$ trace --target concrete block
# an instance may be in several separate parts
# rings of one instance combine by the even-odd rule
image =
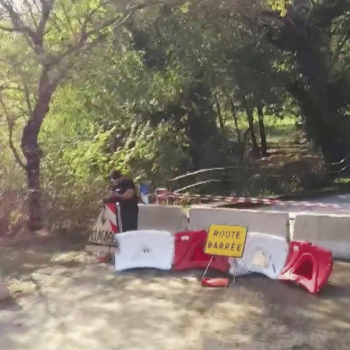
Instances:
[[[148,205],[139,205],[139,215],[138,230],[152,230],[167,231],[173,233],[179,232],[187,230],[187,225],[188,221],[186,213],[183,207],[177,206]]]
[[[345,259],[350,259],[350,216],[334,215],[301,215],[296,215],[294,226],[294,231],[292,236],[292,240],[300,241],[304,240],[330,250],[332,253],[334,258]]]
[[[223,225],[242,225],[248,227],[248,232],[258,232],[272,235],[284,238],[289,240],[289,217],[288,213],[267,212],[251,210],[220,209],[204,208],[191,208],[189,211],[189,230],[208,230],[210,225],[214,224]]]

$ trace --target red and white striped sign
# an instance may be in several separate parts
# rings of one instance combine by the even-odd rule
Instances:
[[[92,252],[110,252],[114,251],[116,247],[115,234],[119,232],[117,220],[116,209],[115,203],[107,203],[102,210],[93,228],[93,231],[89,238],[88,245],[86,246],[86,250]]]

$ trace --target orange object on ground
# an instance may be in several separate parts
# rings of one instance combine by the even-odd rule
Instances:
[[[227,278],[203,278],[201,282],[202,286],[209,287],[228,287],[230,283],[229,279]]]
[[[289,247],[289,255],[287,259],[287,262],[279,278],[280,280],[292,282],[301,285],[305,288],[312,294],[318,294],[322,288],[326,285],[333,269],[333,264],[332,253],[325,249],[319,247],[308,242],[303,242],[291,241]]]

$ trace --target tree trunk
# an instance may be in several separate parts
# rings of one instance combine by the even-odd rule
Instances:
[[[245,107],[248,121],[249,128],[252,144],[252,150],[255,157],[259,157],[259,153],[260,154],[258,145],[255,133],[254,126],[254,121],[253,110],[247,106]]]
[[[28,190],[28,195],[27,199],[28,203],[28,229],[33,232],[42,229],[42,223],[41,199],[40,178],[40,173],[41,151],[38,145],[38,137],[42,123],[46,115],[49,110],[49,106],[53,91],[52,87],[49,83],[47,74],[43,73],[39,83],[38,95],[38,99],[29,119],[23,130],[21,145],[22,152],[27,161],[26,166],[26,171]]]
[[[307,132],[312,140],[314,140],[316,144],[320,146],[326,165],[330,166],[332,170],[334,170],[331,164],[339,162],[346,158],[348,153],[347,151],[349,147],[346,136],[349,129],[348,123],[344,121],[342,125],[339,126],[335,123],[325,123],[324,119],[320,117],[322,113],[318,105],[315,104],[313,99],[300,81],[297,81],[290,85],[288,90],[295,98],[298,102],[302,113],[305,117],[306,121],[306,126]]]
[[[261,142],[261,155],[264,157],[268,156],[267,155],[267,142],[266,131],[264,123],[264,117],[263,110],[261,106],[260,105],[257,109],[258,113],[259,123],[260,136]]]
[[[218,97],[216,93],[214,93],[215,103],[216,103],[217,113],[219,124],[221,130],[222,138],[223,152],[224,150],[225,160],[227,156],[226,131],[225,133],[225,123],[222,114],[220,103]]]
[[[218,131],[217,125],[215,121],[215,113],[210,102],[211,93],[209,87],[202,82],[202,71],[195,77],[199,80],[191,86],[186,97],[188,105],[190,106],[187,111],[187,115],[188,117],[186,123],[187,132],[186,132],[189,139],[189,151],[194,171],[203,167],[212,166],[216,166],[220,164],[216,159],[208,159],[206,152],[208,148],[207,144],[213,136],[217,135]]]
[[[230,101],[232,114],[233,116],[235,128],[237,135],[238,142],[244,147],[244,140],[242,140],[241,133],[241,132],[238,125],[238,120],[236,110],[234,104],[234,103],[231,99]]]

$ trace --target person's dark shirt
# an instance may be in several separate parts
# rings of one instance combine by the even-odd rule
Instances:
[[[112,191],[116,192],[116,193],[121,195],[125,194],[127,190],[133,190],[134,192],[132,197],[128,199],[118,199],[119,204],[121,208],[121,209],[125,209],[132,210],[138,207],[138,198],[136,192],[136,188],[134,182],[130,179],[122,177],[118,182],[118,183],[112,186]]]

